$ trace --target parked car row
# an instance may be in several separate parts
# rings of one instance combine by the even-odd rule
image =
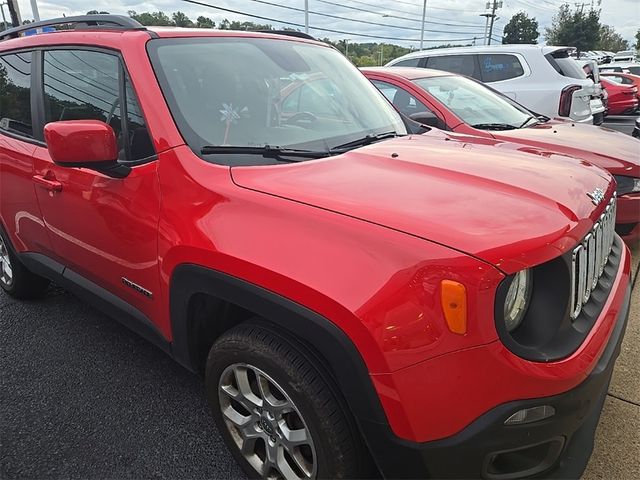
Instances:
[[[337,478],[580,478],[592,452],[595,432],[626,326],[631,294],[630,252],[619,235],[639,235],[640,175],[636,139],[569,119],[590,123],[600,91],[562,47],[540,47],[415,55],[405,59],[420,67],[360,71],[335,49],[300,33],[264,33],[206,29],[146,28],[127,16],[91,15],[39,22],[0,33],[0,288],[18,299],[38,298],[55,281],[147,338],[188,369],[201,376],[216,425],[230,452],[250,477],[296,479]],[[60,31],[24,36],[27,31],[63,27]],[[465,76],[431,70],[461,69]]]
[[[618,62],[600,66],[599,69],[601,72],[614,73],[630,73],[636,75],[640,75],[640,63],[634,61],[630,62]]]
[[[428,68],[447,71],[468,76],[486,83],[534,112],[553,118],[558,116],[582,123],[594,123],[594,116],[598,116],[597,124],[602,122],[604,109],[601,85],[596,81],[589,79],[570,54],[574,52],[574,48],[532,45],[492,45],[490,46],[464,47],[413,52],[388,62],[387,66],[407,66]]]
[[[599,64],[609,64],[613,62],[617,63],[620,62],[635,62],[637,59],[637,52],[634,50],[624,50],[616,53],[605,51],[590,51],[582,52],[578,55],[575,56],[581,60],[586,59],[595,61]]]

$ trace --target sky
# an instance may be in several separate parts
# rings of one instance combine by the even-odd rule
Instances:
[[[307,0],[309,5],[309,19],[310,33],[316,37],[327,37],[333,40],[346,39],[356,42],[387,42],[415,48],[419,47],[423,0]],[[115,14],[126,14],[130,9],[137,12],[162,11],[168,14],[178,10],[183,11],[194,20],[201,15],[212,18],[217,24],[223,19],[247,21],[299,28],[292,24],[305,25],[305,0],[197,0],[202,3],[291,23],[285,24],[218,10],[180,0],[36,0],[39,8],[41,19],[83,14],[90,10],[103,10]],[[485,19],[479,15],[485,12],[488,0],[427,0],[424,46],[434,46],[445,43],[472,43],[475,36],[477,44],[482,44],[484,35]],[[504,26],[515,12],[523,11],[537,19],[540,25],[540,44],[544,41],[542,35],[545,26],[549,25],[562,0],[503,0],[494,29],[494,38],[500,38]],[[632,44],[640,22],[640,0],[601,0],[601,22],[612,26]],[[33,18],[30,0],[17,0],[23,18]],[[319,29],[336,30],[346,33],[331,32]]]

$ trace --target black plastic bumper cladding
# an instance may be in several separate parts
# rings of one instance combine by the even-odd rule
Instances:
[[[193,371],[198,371],[189,340],[189,303],[192,296],[201,293],[232,303],[274,323],[306,343],[323,357],[334,375],[336,381],[351,408],[353,414],[359,422],[365,420],[386,424],[387,419],[364,362],[357,348],[345,333],[329,320],[299,304],[266,289],[221,272],[194,265],[179,265],[172,275],[170,289],[170,308],[173,337],[172,352],[175,359],[184,366]]]
[[[544,478],[577,479],[581,476],[592,453],[595,432],[606,395],[616,359],[619,353],[627,321],[631,290],[629,285],[624,303],[607,346],[594,369],[584,382],[568,392],[556,396],[511,402],[497,407],[480,417],[460,433],[446,439],[420,444],[399,439],[389,432],[388,426],[363,421],[363,429],[369,440],[369,445],[381,471],[388,478],[482,478],[498,480],[524,478],[533,475]],[[555,408],[556,414],[550,418],[530,424],[505,426],[504,421],[519,410],[547,404]],[[518,462],[494,461],[500,454],[519,452],[529,457]],[[563,438],[561,451],[556,447]],[[537,456],[539,464],[534,463]]]
[[[619,238],[615,237],[609,260],[589,301],[584,306],[579,316],[572,321],[569,313],[571,251],[564,255],[532,269],[533,287],[530,303],[521,325],[512,332],[508,332],[504,320],[503,306],[513,276],[508,277],[499,285],[496,295],[495,310],[496,328],[503,344],[515,354],[528,360],[543,362],[555,361],[569,356],[576,351],[586,338],[601,312],[608,298],[619,268],[624,246]]]

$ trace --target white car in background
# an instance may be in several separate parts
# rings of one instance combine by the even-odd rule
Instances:
[[[630,62],[616,62],[603,65],[599,67],[600,71],[605,72],[628,73],[640,76],[640,63]]]
[[[462,47],[427,50],[410,53],[389,62],[386,66],[403,66],[422,67],[447,71],[472,77],[485,83],[535,112],[552,118],[562,117],[578,122],[590,123],[594,121],[593,113],[598,119],[603,117],[602,90],[601,85],[587,78],[585,73],[570,55],[576,51],[573,47],[566,47],[531,45],[490,45],[488,46]]]
[[[620,51],[615,54],[612,61],[615,62],[636,62],[636,59],[637,55],[635,50],[626,50],[624,51]]]

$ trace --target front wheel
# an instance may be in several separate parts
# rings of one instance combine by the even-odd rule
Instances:
[[[358,478],[370,472],[363,444],[352,419],[340,400],[331,382],[297,342],[281,335],[268,325],[259,323],[239,326],[224,334],[212,347],[207,361],[206,384],[208,399],[220,431],[233,455],[250,477],[257,478],[283,478],[289,480],[323,478]]]

